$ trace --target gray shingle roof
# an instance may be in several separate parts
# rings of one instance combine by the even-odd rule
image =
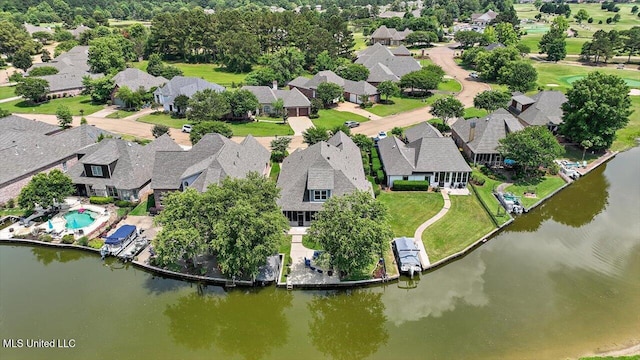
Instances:
[[[274,90],[267,86],[244,86],[241,88],[251,92],[257,97],[260,104],[264,105],[271,104],[278,99],[283,99],[284,107],[286,108],[305,107],[309,107],[311,104],[308,98],[297,89],[295,87],[291,90]]]
[[[403,45],[399,46],[399,47],[391,49],[391,52],[396,56],[411,56],[411,52]]]
[[[59,132],[54,132],[59,128],[43,123],[15,116],[0,118],[0,159],[0,184],[4,184],[52,165],[72,156],[78,151],[94,143],[100,133],[111,134],[107,132],[89,125],[84,125]]]
[[[325,82],[328,82],[336,84],[342,87],[344,91],[358,95],[374,95],[378,93],[377,89],[373,86],[365,81],[353,81],[344,79],[333,72],[333,71],[327,70],[318,72],[314,77],[303,82],[303,78],[296,78],[287,85],[308,89],[317,89],[318,85]]]
[[[491,51],[498,48],[503,48],[506,46],[501,43],[497,42],[499,43],[492,43],[484,47],[485,50],[490,51]]]
[[[49,27],[43,27],[27,23],[23,23],[24,26],[29,35],[33,35],[33,33],[38,32],[46,32],[50,34],[54,34],[54,30]]]
[[[373,83],[380,83],[384,81],[390,81],[397,82],[401,79],[391,71],[387,66],[377,62],[374,66],[369,69],[370,71],[367,81]]]
[[[426,122],[423,122],[406,129],[404,132],[404,135],[408,142],[410,143],[421,138],[430,137],[442,137],[442,134],[430,124]]]
[[[321,209],[322,203],[309,201],[308,192],[308,184],[315,186],[328,186],[332,183],[332,196],[341,196],[352,192],[358,189],[371,192],[371,185],[367,180],[364,173],[360,152],[358,148],[349,137],[340,132],[326,142],[319,142],[303,150],[299,149],[295,151],[284,160],[278,180],[278,186],[281,190],[281,196],[278,200],[278,203],[284,211],[317,211]],[[333,180],[328,179],[332,173]]]
[[[135,68],[128,68],[119,72],[113,77],[113,81],[116,86],[121,87],[125,86],[134,91],[135,91],[142,87],[146,92],[150,90],[154,87],[159,87],[169,81],[165,78],[161,76],[157,77]]]
[[[494,112],[481,119],[474,118],[469,120],[459,119],[452,124],[452,129],[453,136],[457,137],[460,141],[465,142],[474,153],[481,153],[485,154],[498,153],[496,149],[499,144],[498,141],[506,136],[507,133],[522,130],[522,126],[514,116],[504,109],[499,109]],[[474,121],[476,125],[474,139],[469,142],[470,132],[470,125]]]
[[[69,69],[67,72],[50,75],[37,77],[46,80],[49,84],[50,92],[56,92],[68,90],[80,89],[84,88],[83,81],[83,77],[88,76],[93,79],[98,78],[102,76],[101,74],[92,74],[88,72],[73,70]]]
[[[418,173],[446,171],[461,172],[472,171],[462,156],[452,139],[447,137],[423,137],[407,144],[393,136],[382,139],[378,142],[380,157],[387,175],[397,175],[402,176]]]
[[[93,78],[97,78],[103,75],[90,73],[90,67],[88,63],[88,46],[76,46],[67,52],[60,55],[47,63],[41,63],[35,64],[28,70],[30,71],[35,68],[47,66],[56,68],[59,72],[53,75],[49,75],[38,77],[48,81],[50,92],[56,92],[83,88],[82,79],[85,75]]]
[[[172,103],[175,98],[180,95],[184,95],[190,97],[195,93],[207,89],[211,89],[217,92],[223,92],[225,88],[219,85],[199,78],[191,77],[175,76],[162,87],[156,90],[153,94],[160,94],[166,98],[164,102]]]
[[[245,138],[242,143],[238,144],[219,134],[206,134],[190,151],[181,151],[157,152],[151,185],[151,189],[176,190],[181,188],[183,179],[196,175],[197,178],[190,186],[204,192],[209,184],[217,184],[226,177],[243,178],[250,172],[264,173],[271,154],[250,135]]]
[[[271,87],[265,86],[243,86],[242,89],[247,90],[251,92],[255,95],[258,100],[259,104],[270,104],[276,101],[276,97]]]
[[[516,95],[512,97],[512,101],[513,100],[523,105],[527,105],[532,104],[536,101],[523,94],[519,94],[521,95]]]
[[[532,125],[545,126],[549,124],[560,124],[562,121],[563,112],[561,106],[567,99],[563,93],[558,91],[542,91],[531,97],[531,98],[535,103],[517,116],[528,125]]]
[[[119,189],[139,189],[151,180],[156,152],[165,151],[177,151],[182,149],[166,134],[144,146],[134,143],[118,139],[106,139],[86,149],[85,156],[80,159],[78,163],[69,169],[68,173],[75,184],[88,184],[100,189],[109,186],[114,186]],[[99,178],[87,177],[84,172],[84,164],[101,164],[113,160],[115,156],[116,162],[110,178]]]
[[[395,28],[388,28],[384,25],[382,25],[372,33],[371,38],[374,39],[389,39],[401,41],[405,39],[407,35],[413,32],[412,30],[408,29],[403,30],[398,32]]]

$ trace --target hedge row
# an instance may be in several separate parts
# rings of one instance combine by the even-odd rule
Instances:
[[[371,154],[372,162],[372,171],[374,175],[381,169],[381,163],[377,149],[374,147],[372,150]]]
[[[426,191],[429,189],[430,185],[428,181],[420,181],[400,180],[396,180],[393,184],[393,191]]]
[[[107,197],[94,196],[90,197],[90,202],[91,204],[95,204],[102,205],[111,203],[115,200],[111,197]]]

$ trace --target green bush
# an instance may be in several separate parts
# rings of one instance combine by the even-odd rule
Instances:
[[[11,198],[8,201],[7,199],[6,206],[8,208],[14,208],[15,206],[15,199]]]
[[[549,174],[553,175],[557,175],[560,170],[560,168],[558,164],[557,163],[553,163],[548,169]]]
[[[75,242],[75,238],[73,234],[67,234],[62,237],[61,242],[64,244],[72,244]]]
[[[95,249],[99,249],[104,245],[104,241],[101,239],[97,238],[92,240],[91,239],[88,243],[88,246]]]
[[[115,203],[116,206],[123,208],[131,208],[136,206],[137,204],[134,203],[129,201],[121,200],[116,200]]]
[[[273,151],[271,154],[271,160],[272,162],[281,163],[287,155],[287,153],[285,152],[277,151]]]
[[[362,161],[364,169],[364,173],[366,174],[370,174],[371,172],[371,165],[369,161],[369,157],[368,154],[364,153],[362,153]]]
[[[372,162],[371,160],[372,166],[372,174],[376,176],[377,172],[382,168],[381,163],[377,149],[375,148],[376,147],[372,148],[371,156]]]
[[[309,117],[311,119],[317,119],[319,118],[319,114],[310,114]]]
[[[82,236],[77,240],[77,244],[81,246],[88,246],[89,242],[89,240],[87,236]]]
[[[376,179],[379,185],[384,183],[384,177],[385,179],[384,172],[381,170],[377,170],[376,175]]]
[[[422,181],[400,180],[396,180],[393,184],[393,191],[426,191],[429,189],[430,185],[428,181]]]
[[[43,234],[39,236],[38,240],[45,242],[51,242],[53,239],[51,235],[47,234]]]
[[[91,204],[95,204],[102,205],[111,203],[114,201],[113,198],[109,197],[92,196],[91,198],[90,196],[90,202]]]
[[[473,175],[471,177],[471,182],[479,186],[483,186],[486,180],[483,178]]]

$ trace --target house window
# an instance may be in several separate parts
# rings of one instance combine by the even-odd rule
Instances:
[[[409,180],[409,177],[407,176],[403,176],[403,180],[405,181]]]
[[[323,202],[327,200],[330,195],[330,191],[328,190],[314,190],[313,193],[313,201],[316,202]]]
[[[118,193],[116,188],[112,186],[107,186],[106,188],[108,196],[113,197],[118,197]]]
[[[102,167],[100,166],[91,165],[91,172],[92,176],[100,177],[104,176],[103,175]]]

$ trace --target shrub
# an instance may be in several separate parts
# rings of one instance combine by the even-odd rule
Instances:
[[[90,248],[99,249],[103,246],[104,242],[102,239],[100,239],[96,238],[96,239],[91,240],[87,243]]]
[[[384,172],[381,170],[377,170],[376,173],[376,179],[379,185],[384,183],[384,177],[385,179]]]
[[[483,178],[477,177],[479,176],[472,175],[471,178],[471,182],[476,185],[481,186],[483,186],[486,180]]]
[[[378,153],[377,149],[374,147],[372,150],[371,154],[372,164],[372,169],[373,173],[377,173],[377,171],[381,169],[381,164]]]
[[[14,208],[15,206],[15,199],[11,198],[8,201],[7,199],[6,206],[8,208]]]
[[[271,154],[271,161],[279,163],[281,163],[287,155],[287,153],[286,152],[278,151],[273,151]]]
[[[396,180],[393,184],[393,191],[427,191],[430,185],[428,181],[422,181],[400,180]]]
[[[315,119],[319,118],[319,114],[310,114],[309,117],[311,119]]]
[[[45,242],[51,242],[53,239],[51,235],[47,234],[43,234],[39,236],[38,240]]]
[[[92,204],[96,204],[101,205],[108,204],[113,202],[113,198],[109,197],[92,196],[91,198],[90,196],[90,203]]]
[[[89,240],[87,236],[82,236],[77,240],[77,244],[81,246],[88,246],[89,242]]]
[[[134,207],[137,205],[132,202],[123,200],[116,200],[115,203],[116,206],[123,208],[129,208]]]
[[[549,174],[553,175],[557,175],[560,170],[560,168],[558,164],[557,163],[553,163],[548,169]]]
[[[64,244],[72,244],[75,242],[75,238],[73,234],[67,234],[62,237],[61,242]]]

